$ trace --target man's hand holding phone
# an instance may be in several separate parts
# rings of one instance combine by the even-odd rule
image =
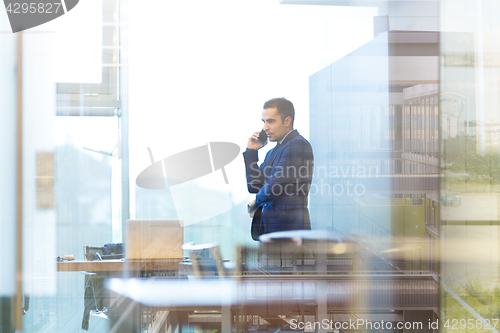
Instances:
[[[249,139],[247,147],[250,149],[258,150],[267,144],[267,135],[264,130],[263,130],[259,132],[255,132]]]

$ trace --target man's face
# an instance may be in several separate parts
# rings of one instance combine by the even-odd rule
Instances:
[[[267,133],[269,141],[274,142],[282,140],[288,132],[292,129],[291,122],[291,117],[287,117],[284,122],[278,112],[277,108],[268,108],[263,110],[262,115],[262,120],[264,124],[263,130]]]

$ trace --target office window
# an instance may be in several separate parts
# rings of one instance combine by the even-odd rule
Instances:
[[[352,110],[350,105],[337,104],[333,110],[325,93],[335,99],[347,93],[362,94],[369,92],[369,85],[359,86],[334,82],[326,74],[319,79],[319,91],[314,91],[313,75],[343,55],[354,50],[372,38],[372,9],[322,7],[311,6],[293,6],[250,2],[236,3],[223,2],[216,4],[198,1],[194,4],[165,2],[153,15],[141,5],[132,5],[131,21],[149,23],[131,30],[130,43],[135,45],[130,54],[130,108],[138,111],[131,114],[131,218],[180,219],[185,222],[185,240],[200,243],[215,242],[221,244],[223,256],[233,258],[236,244],[256,245],[250,238],[250,220],[245,207],[256,196],[248,194],[244,173],[241,153],[245,150],[249,135],[262,127],[261,115],[264,102],[274,97],[285,97],[292,101],[296,110],[295,127],[306,139],[321,135],[322,141],[314,150],[327,159],[327,155],[375,146],[381,150],[380,129],[370,132],[369,122],[381,112],[368,103],[358,107],[353,116],[343,115]],[[218,140],[237,144],[240,151],[228,165],[224,167],[228,181],[227,185],[221,170],[216,171],[184,183],[157,190],[146,189],[135,186],[135,178],[151,164],[148,146],[156,162]],[[334,40],[341,28],[337,9],[346,14],[356,12],[357,25],[347,23],[358,40],[341,55]],[[314,130],[310,127],[312,108],[331,110],[332,114],[322,118],[325,126]],[[361,140],[333,140],[341,133],[351,132],[367,135]],[[264,160],[265,153],[275,145],[270,143],[259,151],[260,162]],[[163,32],[162,37],[149,34],[152,26]],[[315,106],[310,97],[315,94],[322,95]],[[330,131],[329,125],[335,126],[335,132]],[[321,36],[325,33],[329,37],[325,41]],[[221,5],[226,11],[216,10]],[[269,53],[262,50],[276,50]]]

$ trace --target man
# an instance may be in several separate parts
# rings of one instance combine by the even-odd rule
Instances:
[[[245,163],[248,188],[250,193],[256,193],[256,199],[251,211],[255,211],[252,223],[252,238],[257,241],[259,235],[278,231],[310,229],[310,223],[307,202],[313,171],[313,153],[310,143],[293,128],[295,112],[292,103],[284,98],[276,98],[268,101],[264,104],[262,115],[264,129],[270,142],[277,142],[276,146],[268,152],[263,163],[258,167],[258,150],[267,144],[267,140],[263,145],[258,139],[260,132],[255,132],[248,140],[247,150],[243,153]]]

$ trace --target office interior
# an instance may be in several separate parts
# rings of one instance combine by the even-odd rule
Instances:
[[[500,4],[493,0],[420,0],[360,1],[314,0],[179,2],[135,2],[127,0],[86,0],[54,21],[13,34],[6,13],[0,13],[0,151],[3,157],[0,167],[0,251],[0,322],[1,332],[458,332],[499,331],[500,222],[500,118],[497,97],[500,62],[498,45]],[[296,109],[295,128],[312,144],[315,160],[313,181],[309,195],[311,233],[291,234],[278,241],[269,234],[258,242],[252,240],[247,205],[254,197],[247,190],[242,155],[250,134],[261,129],[262,103],[277,96],[291,99]],[[229,163],[195,179],[174,185],[163,182],[157,187],[139,186],[141,173],[168,162],[170,157],[221,142],[240,148]],[[162,254],[144,254],[145,243],[161,248]],[[274,145],[270,143],[259,151],[260,162]],[[108,254],[106,244],[124,244]],[[354,322],[372,323],[358,326],[343,325]]]

